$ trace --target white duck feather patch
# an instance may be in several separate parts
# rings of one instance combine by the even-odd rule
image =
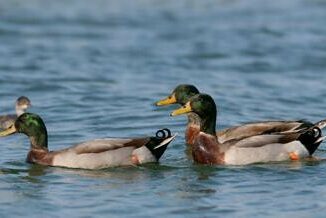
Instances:
[[[243,165],[255,163],[264,162],[283,161],[290,160],[289,154],[293,152],[301,158],[305,157],[309,155],[309,153],[305,147],[298,141],[294,141],[289,143],[283,144],[279,143],[269,144],[259,147],[240,147],[234,146],[225,152],[224,160],[225,164],[234,165]]]

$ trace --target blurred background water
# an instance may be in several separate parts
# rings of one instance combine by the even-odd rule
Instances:
[[[74,0],[0,0],[0,113],[13,113],[15,99],[23,94],[31,98],[33,106],[32,111],[42,116],[48,128],[50,148],[54,150],[66,147],[85,140],[113,136],[138,136],[154,134],[158,128],[167,127],[180,135],[163,156],[159,164],[92,171],[45,167],[24,163],[29,146],[27,138],[22,134],[0,139],[0,216],[67,217],[150,217],[158,216],[181,217],[215,217],[220,216],[243,217],[324,217],[326,210],[326,162],[299,162],[272,164],[262,164],[239,167],[212,167],[195,165],[186,157],[184,139],[185,117],[169,118],[169,112],[176,107],[155,108],[152,103],[168,94],[178,83],[193,83],[203,92],[211,94],[218,104],[218,129],[249,121],[275,119],[306,119],[314,122],[325,118],[326,92],[326,0],[276,0],[272,1],[250,0],[141,0],[137,1],[117,0]],[[325,157],[325,144],[322,144],[315,156]]]

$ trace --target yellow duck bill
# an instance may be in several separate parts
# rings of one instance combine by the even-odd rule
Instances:
[[[189,101],[187,104],[180,108],[175,110],[169,115],[174,116],[185,114],[193,111],[192,110],[190,103]]]
[[[156,106],[160,106],[173,104],[177,103],[177,101],[175,95],[176,94],[173,94],[164,99],[160,100],[155,103]]]
[[[10,126],[8,129],[7,129],[0,132],[0,137],[2,137],[10,135],[16,133],[17,131],[15,127],[15,125]]]

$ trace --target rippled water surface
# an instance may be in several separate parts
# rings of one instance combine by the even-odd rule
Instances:
[[[169,112],[176,107],[155,108],[152,103],[165,96],[179,83],[194,83],[202,92],[211,93],[219,107],[218,129],[248,121],[272,119],[303,119],[317,121],[326,117],[326,0],[276,0],[272,1],[248,0],[209,0],[205,1],[185,0],[141,0],[137,1],[119,0],[111,1],[99,0],[59,1],[41,0],[0,0],[0,113],[13,113],[14,102],[19,95],[29,96],[33,105],[31,111],[40,114],[48,127],[50,148],[54,150],[63,148],[88,139],[116,136],[122,137],[154,134],[158,128],[167,127],[180,134],[166,152],[159,163],[136,167],[128,167],[94,171],[78,170],[31,165],[24,162],[29,146],[27,138],[21,134],[0,139],[0,216],[61,217],[211,217],[223,216],[240,217],[324,217],[326,212],[326,163],[321,161],[253,165],[241,167],[212,167],[196,165],[186,156],[183,136],[186,117],[169,118]],[[315,156],[325,157],[325,144],[322,144]]]

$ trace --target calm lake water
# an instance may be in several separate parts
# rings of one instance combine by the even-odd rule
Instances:
[[[28,216],[33,217],[234,217],[324,217],[326,212],[326,162],[290,162],[274,164],[262,164],[239,167],[212,167],[196,165],[186,156],[184,140],[185,117],[170,118],[169,113],[175,107],[155,108],[152,103],[168,94],[179,83],[193,83],[202,91],[213,95],[219,107],[218,129],[249,121],[273,119],[304,119],[315,121],[326,118],[326,0],[277,0],[271,1],[251,0],[208,0],[204,1],[186,0],[141,0],[137,1],[119,0],[114,1],[96,0],[61,1],[39,0],[0,0],[0,113],[13,113],[15,99],[23,94],[31,98],[33,106],[31,111],[40,114],[46,122],[49,134],[49,147],[54,150],[64,148],[85,140],[113,136],[120,137],[150,135],[160,128],[167,127],[180,135],[170,146],[158,164],[90,171],[38,166],[24,163],[29,144],[25,135],[17,135],[0,139],[0,217]],[[319,157],[326,157],[325,142],[315,154]]]

